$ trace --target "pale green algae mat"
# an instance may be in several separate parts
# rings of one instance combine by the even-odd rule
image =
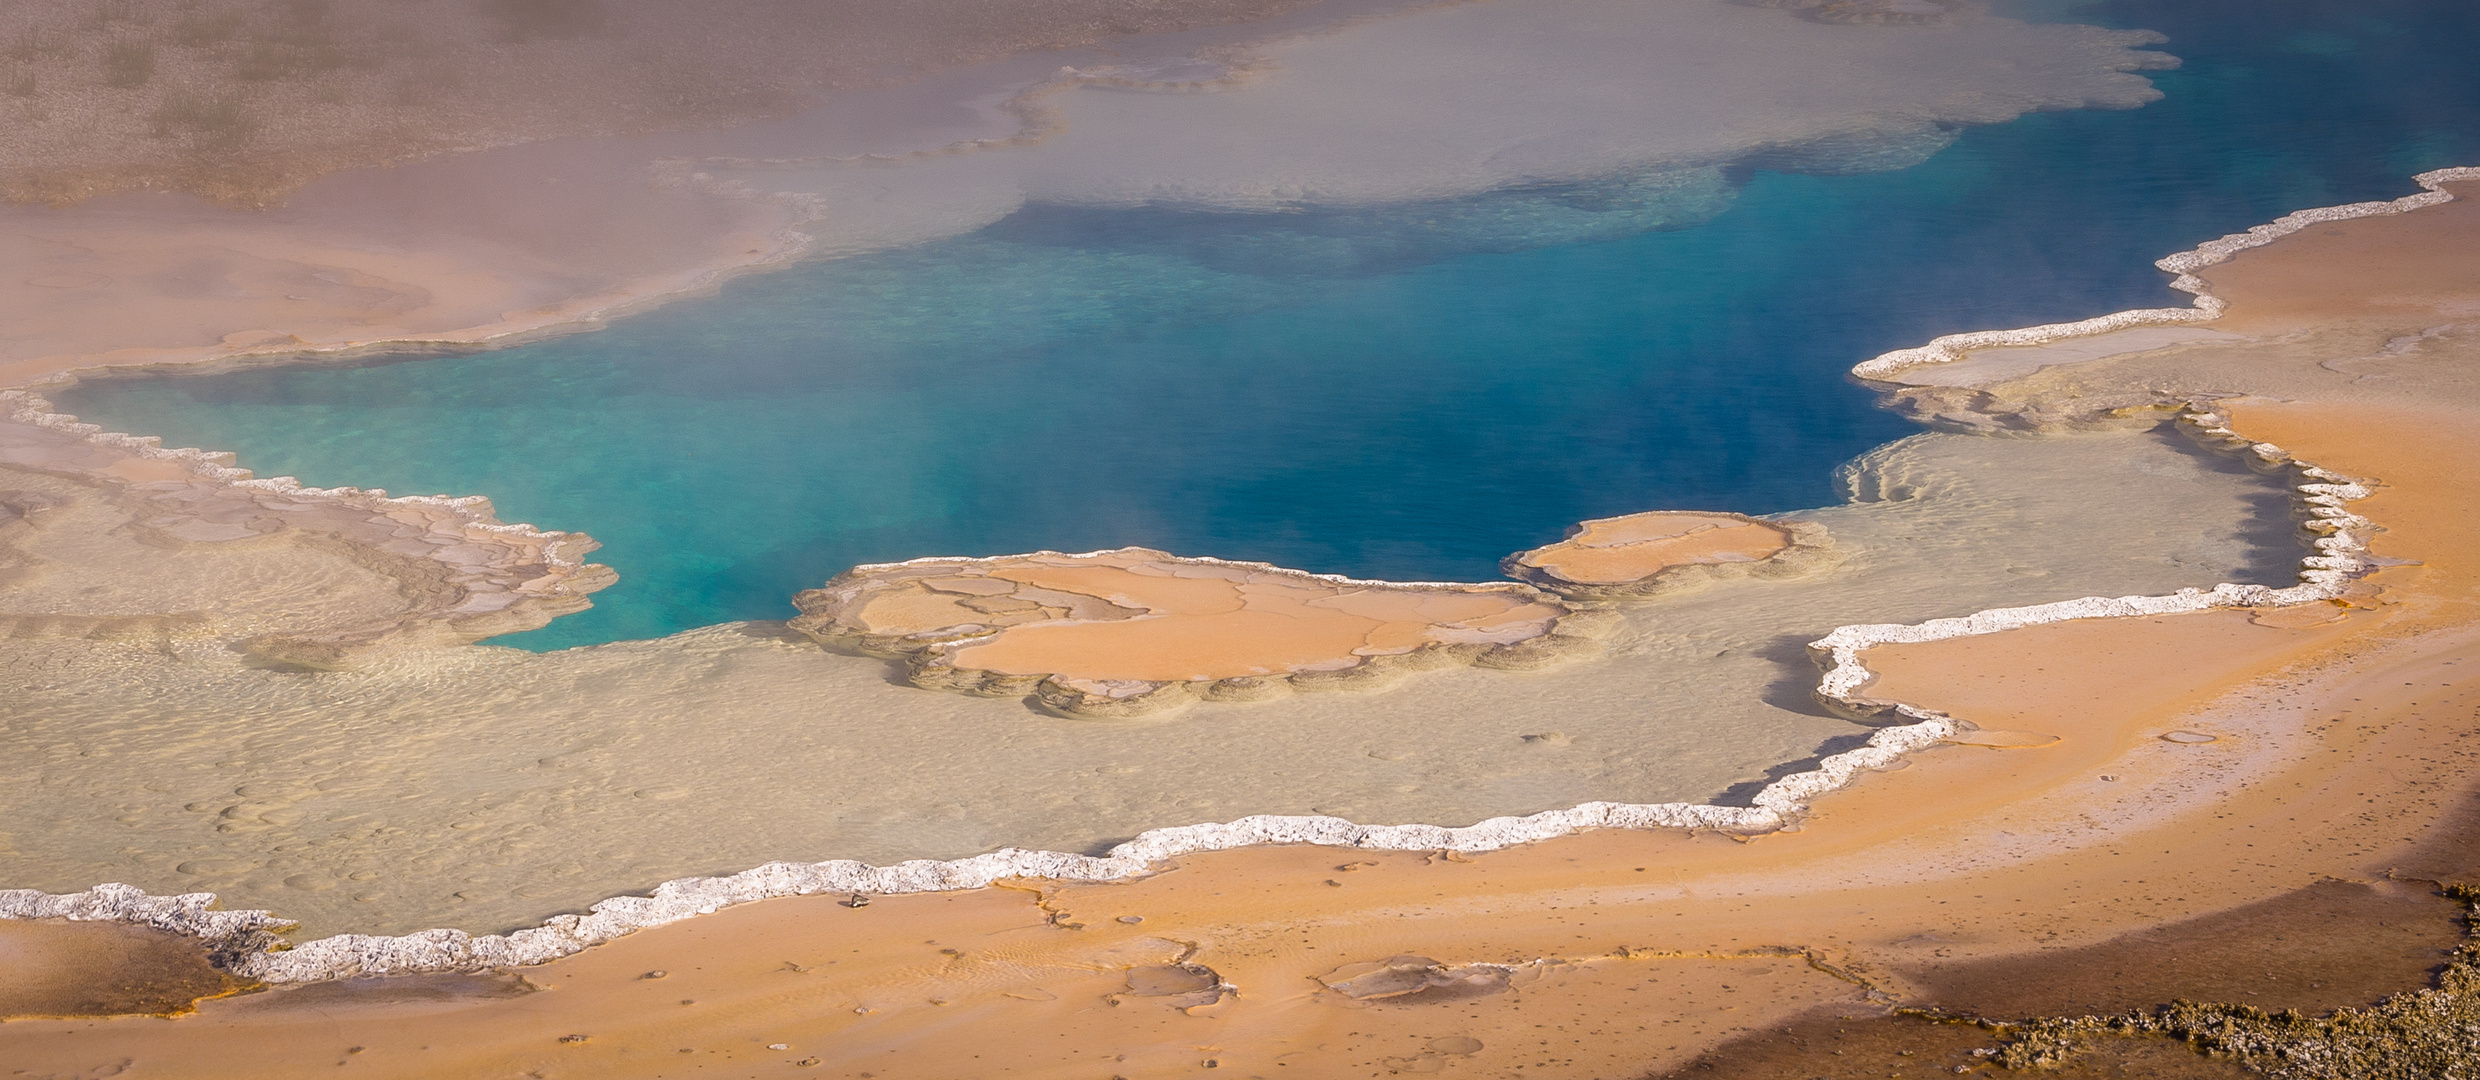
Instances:
[[[0,610],[8,749],[0,793],[0,885],[67,892],[121,880],[158,894],[198,891],[302,921],[302,934],[517,927],[658,881],[785,860],[950,858],[1007,846],[1090,852],[1149,828],[1275,812],[1448,825],[1605,799],[1630,803],[1736,801],[1779,768],[1855,744],[1870,732],[1816,707],[1806,645],[1842,623],[1907,621],[2094,595],[2155,593],[2231,580],[2287,583],[2298,565],[2286,490],[2176,435],[2139,430],[2027,437],[1921,434],[1867,455],[1845,473],[1850,503],[1796,515],[1827,530],[1842,561],[1812,578],[1738,581],[1627,605],[1601,656],[1540,672],[1426,671],[1382,693],[1301,695],[1114,724],[901,685],[887,662],[826,652],[770,623],[742,623],[543,655],[461,643],[567,611],[594,579],[575,538],[499,526],[476,504],[385,505],[273,487],[245,492],[133,468],[106,482],[75,474],[117,464],[28,421],[0,425]],[[1043,92],[1035,118],[979,103],[991,143],[976,152],[890,160],[739,160],[669,177],[719,193],[786,191],[818,205],[817,249],[856,252],[956,235],[1037,202],[1259,210],[1327,199],[1341,208],[1468,211],[1472,229],[1520,217],[1531,230],[1578,206],[1625,205],[1629,229],[1691,224],[1729,205],[1727,162],[1786,145],[1819,170],[1904,166],[1945,145],[1959,123],[2001,122],[2027,110],[2145,102],[2143,35],[1988,21],[1912,27],[1839,26],[1745,5],[1580,3],[1450,7],[1264,46],[1266,75],[1144,93],[1146,70],[1095,71]],[[1182,131],[1284,131],[1292,120],[1320,125],[1295,146],[1178,143]],[[1646,42],[1677,50],[1729,41],[1743,63],[1647,65]],[[1368,140],[1348,116],[1396,133],[1429,124],[1457,138]],[[1486,66],[1453,62],[1476,39],[1505,44]],[[1050,140],[1012,148],[1022,124],[1063,122]],[[889,153],[936,149],[894,138]]]

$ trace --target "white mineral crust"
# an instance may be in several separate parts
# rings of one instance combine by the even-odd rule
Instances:
[[[1598,828],[1682,828],[1752,833],[1778,829],[1803,815],[1809,801],[1958,732],[1958,721],[1911,705],[1869,702],[1857,694],[1872,676],[1860,658],[1867,648],[1994,633],[2052,622],[2323,602],[2340,597],[2353,576],[2367,569],[2367,522],[2345,506],[2371,493],[2368,484],[2301,462],[2272,444],[2246,442],[2216,413],[2192,406],[2179,417],[2198,437],[2236,447],[2294,476],[2292,488],[2318,536],[2294,587],[2224,584],[2161,596],[2093,597],[1906,624],[1844,625],[1810,646],[1828,665],[1817,691],[1821,698],[1859,710],[1887,710],[1911,722],[1882,728],[1858,749],[1821,758],[1814,769],[1783,777],[1761,789],[1748,806],[1594,803],[1521,817],[1501,817],[1458,828],[1420,824],[1365,825],[1327,816],[1257,816],[1148,831],[1098,857],[1014,848],[951,861],[915,860],[881,868],[855,861],[772,863],[729,876],[684,878],[661,884],[647,896],[619,896],[596,903],[587,915],[561,915],[538,927],[495,936],[440,928],[401,936],[339,935],[280,950],[272,931],[290,925],[268,911],[211,911],[212,893],[157,897],[125,884],[104,884],[74,895],[0,890],[0,918],[60,918],[133,922],[202,938],[236,974],[277,984],[363,975],[474,971],[547,962],[632,933],[756,900],[811,894],[893,894],[968,890],[1013,877],[1087,883],[1129,880],[1185,854],[1270,844],[1311,844],[1368,850],[1485,852]],[[2130,311],[2076,323],[1943,337],[1924,347],[1885,354],[1854,369],[1863,378],[1884,379],[1907,366],[1956,360],[1971,348],[2033,344],[2147,324],[2208,319],[2222,307],[2189,272],[2315,223],[2413,210],[2451,199],[2438,184],[2480,178],[2480,167],[2433,171],[2416,178],[2429,191],[2397,200],[2303,211],[2160,261],[2198,298],[2196,308]],[[341,499],[368,511],[419,505],[461,510],[463,530],[553,541],[560,536],[489,521],[486,500],[385,499],[382,492],[306,489],[288,478],[260,481],[225,466],[231,455],[162,450],[153,440],[110,434],[49,412],[29,394],[0,391],[0,419],[49,427],[151,458],[177,458],[199,474],[314,503]]]

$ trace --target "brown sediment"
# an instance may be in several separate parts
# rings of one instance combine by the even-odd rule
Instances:
[[[1831,545],[1823,528],[1808,522],[1762,520],[1738,514],[1695,511],[1653,511],[1580,523],[1560,542],[1508,556],[1501,569],[1510,576],[1577,599],[1647,596],[1709,581],[1741,576],[1784,577],[1814,572],[1831,564]]]
[[[2379,879],[2362,881],[2328,880],[2232,910],[2129,933],[2102,943],[2024,956],[1949,963],[1932,959],[1900,970],[1923,1003],[1946,1012],[2004,1020],[2140,1012],[2176,998],[2237,1003],[2265,1010],[2327,1014],[2340,1007],[2367,1005],[2428,986],[2466,934],[2461,907],[2444,897],[2432,881]]]
[[[1654,1075],[1664,1080],[1878,1080],[1929,1075],[2007,1075],[1988,1067],[2005,1042],[2002,1034],[1976,1024],[1911,1014],[1844,1009],[1824,1011],[1720,1045],[1682,1068]],[[2240,1080],[2263,1075],[2235,1061],[2208,1057],[2180,1040],[2158,1037],[2116,1039],[2066,1061],[2046,1066],[2038,1075],[2044,1080]]]
[[[229,995],[251,987],[214,966],[195,939],[123,922],[0,921],[0,970],[10,974],[0,981],[0,1021],[33,1017],[172,1016],[190,1013],[200,1000]]]
[[[1251,563],[1180,557],[1140,547],[1076,555],[1049,552],[978,559],[929,559],[858,567],[794,598],[803,614],[790,625],[820,642],[902,660],[914,685],[998,696],[1030,695],[1046,707],[1074,716],[1120,717],[1158,712],[1202,700],[1251,701],[1287,691],[1376,686],[1423,667],[1462,662],[1505,668],[1538,667],[1585,651],[1607,619],[1520,584],[1414,585],[1349,580]]]
[[[0,1047],[35,1068],[84,1068],[97,1046],[177,1075],[282,1075],[352,1061],[382,1073],[564,1067],[601,1076],[652,1075],[682,1063],[728,1060],[799,1075],[968,1075],[1005,1065],[1020,1075],[1172,1075],[1206,1067],[1266,1075],[1438,1067],[1550,1076],[1657,1074],[1828,1005],[1861,1017],[1872,1004],[2003,1003],[1984,989],[2072,960],[2097,981],[2016,1007],[2234,990],[2233,964],[2309,973],[2388,954],[2333,997],[2363,996],[2404,980],[2438,923],[2374,884],[2395,869],[2474,861],[2437,850],[2480,788],[2480,517],[2468,464],[2480,460],[2480,371],[2448,299],[2331,305],[2352,283],[2310,232],[2240,256],[2215,276],[2239,316],[2250,309],[2237,281],[2259,263],[2332,274],[2324,320],[2273,341],[2208,342],[2036,376],[2046,392],[2081,392],[2079,408],[2151,409],[2239,385],[2286,399],[2219,403],[2233,428],[2330,469],[2383,482],[2356,510],[2379,523],[2375,554],[2404,561],[2374,572],[2337,619],[2300,625],[2242,610],[2073,623],[1869,650],[1870,695],[1947,711],[1987,729],[2057,736],[2037,749],[1936,749],[1817,803],[1801,828],[1751,841],[1681,833],[1595,832],[1469,858],[1279,846],[1189,855],[1172,871],[1131,883],[884,898],[859,909],[816,898],[767,901],[652,930],[528,972],[548,993],[422,1016],[382,1011],[340,1018],[212,1001],[181,1024],[37,1021],[0,1028]],[[2369,231],[2450,271],[2480,248],[2457,240],[2476,218],[2469,203],[2336,225],[2337,237]],[[1424,1001],[1337,996],[1325,978],[1406,966],[1410,956],[1481,991]],[[2231,939],[2285,933],[2317,913],[2385,911],[2410,919],[2349,947],[2253,950]],[[1128,993],[1131,969],[1200,966],[1237,991],[1187,1011]],[[2223,1075],[2158,1042],[2123,1052],[2168,1075]],[[2183,955],[2114,981],[2100,957]]]

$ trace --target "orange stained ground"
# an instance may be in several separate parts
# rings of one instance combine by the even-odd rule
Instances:
[[[1151,564],[1060,566],[1028,563],[995,567],[989,575],[1042,590],[1097,598],[1144,613],[1119,619],[1056,619],[1005,627],[991,637],[957,649],[950,657],[957,667],[1017,674],[1052,674],[1090,680],[1193,681],[1352,667],[1367,656],[1408,652],[1432,643],[1479,642],[1511,643],[1547,633],[1564,609],[1535,599],[1536,594],[1509,589],[1449,588],[1382,588],[1324,581],[1305,575],[1268,575],[1236,567],[1181,565],[1175,575]],[[862,614],[878,632],[919,632],[981,619],[950,597],[907,593],[871,601]],[[881,610],[900,599],[905,607]]]
[[[2434,417],[2296,407],[2242,412],[2241,423],[2317,460],[2402,479],[2362,506],[2389,526],[2383,549],[2425,563],[2381,572],[2390,602],[2308,629],[2259,626],[2244,612],[2063,623],[2020,632],[1872,651],[1878,692],[2060,740],[2037,750],[1951,746],[1825,799],[1801,830],[1747,841],[1672,833],[1594,833],[1471,858],[1275,847],[1200,855],[1141,883],[885,898],[858,910],[818,898],[760,903],[649,932],[525,973],[543,993],[447,1002],[288,1002],[292,992],[207,1003],[195,1018],[17,1022],[0,1028],[11,1060],[65,1072],[128,1057],[170,1076],[332,1075],[338,1068],[377,1075],[716,1076],[1357,1076],[1435,1067],[1480,1075],[1607,1076],[1662,1067],[1730,1035],[1824,1003],[1857,1004],[1855,978],[1899,996],[1905,961],[2064,946],[2258,899],[2320,878],[2379,870],[2480,773],[2463,735],[2480,703],[2480,643],[2465,628],[2480,545],[2464,490],[2427,484],[2480,457],[2480,425],[2465,417],[2409,460],[2385,431]],[[2187,790],[2257,747],[2240,732],[2195,746],[2163,742],[2166,731],[2199,728],[2195,709],[2231,687],[2280,674],[2295,705],[2336,716],[2234,796],[2182,806]],[[1522,967],[1510,989],[1468,998],[1349,1001],[1317,981],[1342,966],[1404,955]],[[1130,968],[1184,961],[1210,966],[1237,993],[1200,1009],[1125,994]],[[2132,821],[2089,843],[2076,838],[2114,813]],[[1467,1054],[1431,1048],[1457,1038],[1482,1044]]]
[[[2418,332],[2448,321],[2470,322],[2480,310],[2480,234],[2480,180],[2441,185],[2458,201],[2405,214],[2317,225],[2198,273],[2231,306],[2213,328],[2254,335],[2271,335],[2319,326],[2379,322]]]
[[[2340,399],[2233,407],[2235,429],[2385,487],[2353,509],[2383,524],[2378,553],[2419,562],[2382,570],[2342,619],[2270,626],[2241,611],[2064,624],[1869,652],[1874,694],[1950,711],[1991,728],[2056,737],[2037,748],[1943,747],[1821,800],[1799,830],[1744,841],[1707,834],[1596,832],[1471,858],[1283,846],[1198,855],[1134,884],[1003,888],[841,907],[824,897],[758,903],[648,932],[525,973],[541,993],[411,1001],[293,991],[208,1002],[192,1018],[14,1022],[0,1026],[0,1059],[32,1075],[331,1076],[1351,1077],[1434,1071],[1445,1075],[1599,1077],[1654,1073],[1724,1039],[1827,1003],[1857,1007],[1861,981],[1898,1000],[1912,991],[1894,971],[1922,960],[2006,956],[2073,946],[2396,865],[2480,780],[2480,426],[2480,403],[2380,382]],[[1409,955],[1514,968],[1498,992],[1362,1001],[1341,997],[1319,980],[1342,967]],[[1236,992],[1193,1009],[1127,993],[1130,970],[1185,962],[1209,967]],[[2433,235],[2422,214],[2336,226],[2381,231],[2414,248]],[[2312,235],[2241,256],[2231,275],[2267,259],[2321,257]],[[2375,304],[2345,311],[2324,297],[2331,318],[2374,318]],[[2173,730],[2215,735],[2212,742],[2167,742]]]
[[[1577,536],[1524,554],[1522,562],[1580,584],[1621,584],[1640,580],[1668,567],[1680,565],[1760,561],[1784,549],[1790,540],[1782,528],[1726,516],[1668,512],[1651,512],[1586,522]]]

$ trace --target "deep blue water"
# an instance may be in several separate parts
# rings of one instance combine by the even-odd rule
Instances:
[[[858,562],[1130,544],[1392,579],[1488,579],[1503,554],[1550,540],[1575,520],[1662,506],[1772,512],[1829,503],[1832,465],[1909,430],[1843,375],[1858,359],[1957,330],[2011,326],[2175,302],[2150,260],[2301,207],[2408,194],[2410,173],[2480,159],[2480,6],[2445,1],[2130,0],[2070,8],[2074,20],[2165,31],[2185,67],[2154,75],[2167,98],[2139,110],[2057,113],[1969,131],[1924,165],[1856,176],[1742,170],[1730,209],[1692,226],[1594,239],[1523,238],[1505,222],[1440,237],[1397,215],[1223,215],[1032,208],[979,233],[926,247],[755,277],[591,334],[496,352],[386,364],[96,381],[67,396],[70,410],[112,427],[240,453],[246,466],[316,484],[491,495],[505,519],[594,534],[623,579],[588,612],[500,642],[549,649],[790,613],[788,596]],[[1604,234],[1643,227],[1604,192],[1549,193],[1568,210],[1606,211]]]

